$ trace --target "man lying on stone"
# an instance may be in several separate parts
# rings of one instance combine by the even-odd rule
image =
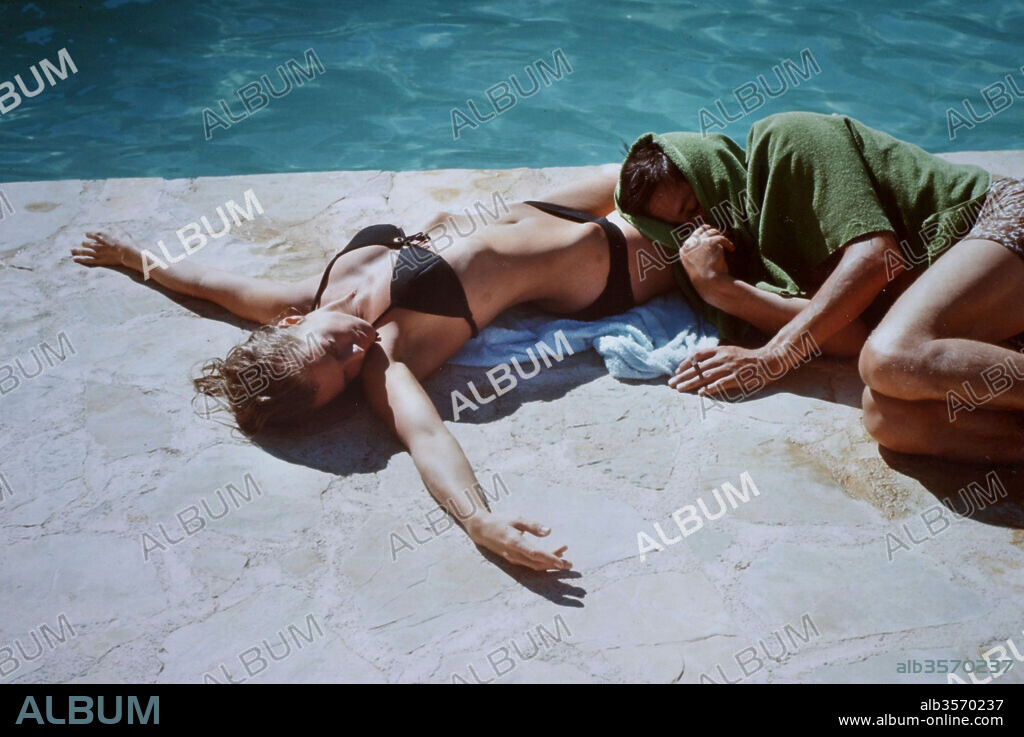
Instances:
[[[724,341],[752,344],[751,326],[770,338],[757,349],[726,344],[697,354],[680,365],[669,383],[680,392],[697,390],[710,395],[745,396],[818,353],[860,357],[866,427],[881,445],[894,450],[964,460],[1024,462],[1024,357],[1017,350],[1024,327],[1024,181],[994,176],[976,166],[956,165],[844,116],[795,112],[771,116],[752,125],[745,151],[721,134],[645,134],[632,145],[622,168],[615,201],[625,220],[659,244],[662,260],[641,265],[642,278],[670,271],[695,308],[717,325]]]
[[[424,225],[424,232],[409,236],[392,224],[366,227],[318,274],[296,284],[271,281],[205,267],[185,260],[151,272],[155,280],[172,291],[213,302],[243,318],[263,325],[221,359],[210,360],[194,383],[198,391],[218,398],[229,406],[240,430],[253,435],[265,427],[299,422],[332,401],[359,379],[371,406],[411,454],[427,488],[442,507],[454,510],[473,541],[514,563],[538,570],[571,568],[563,547],[526,536],[547,537],[551,530],[534,521],[490,513],[467,456],[447,428],[420,383],[504,310],[527,301],[553,312],[588,320],[619,313],[675,288],[669,272],[642,280],[634,267],[642,250],[652,259],[654,245],[616,214],[613,196],[619,168],[613,164],[588,181],[552,194],[557,206],[544,202],[516,203],[496,222],[477,229],[471,218],[442,213]],[[86,233],[88,239],[72,252],[75,261],[88,266],[122,266],[143,271],[142,251],[128,234],[105,231]],[[445,220],[470,235],[435,244],[427,234]],[[475,498],[474,511],[464,517],[454,496],[462,489]]]

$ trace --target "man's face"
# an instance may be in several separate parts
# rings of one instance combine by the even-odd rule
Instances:
[[[694,224],[698,217],[703,220],[705,215],[698,200],[689,183],[684,180],[669,180],[658,185],[653,192],[647,204],[646,210],[649,217],[674,225]]]

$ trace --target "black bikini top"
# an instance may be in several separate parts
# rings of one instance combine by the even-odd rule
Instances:
[[[382,245],[399,252],[394,262],[390,292],[390,305],[373,323],[374,327],[394,308],[402,308],[435,315],[464,318],[470,326],[473,338],[479,333],[472,315],[464,289],[454,269],[436,253],[417,244],[430,239],[421,232],[407,237],[402,229],[390,224],[379,224],[364,228],[328,263],[310,310],[317,309],[328,282],[331,269],[338,258],[356,249],[372,245]]]

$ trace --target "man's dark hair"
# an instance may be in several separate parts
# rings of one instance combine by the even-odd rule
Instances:
[[[623,211],[632,215],[645,215],[647,203],[658,185],[666,181],[685,182],[685,178],[656,142],[649,141],[634,148],[627,156],[621,168],[621,185],[619,195],[619,204]]]

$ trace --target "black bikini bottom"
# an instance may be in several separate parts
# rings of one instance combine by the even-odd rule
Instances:
[[[631,288],[628,259],[628,251],[626,239],[620,228],[603,217],[598,218],[583,212],[551,203],[536,201],[529,201],[525,203],[554,216],[577,222],[595,222],[601,226],[607,237],[609,249],[609,272],[604,289],[597,299],[589,306],[569,315],[572,320],[591,321],[624,312],[637,305]]]

